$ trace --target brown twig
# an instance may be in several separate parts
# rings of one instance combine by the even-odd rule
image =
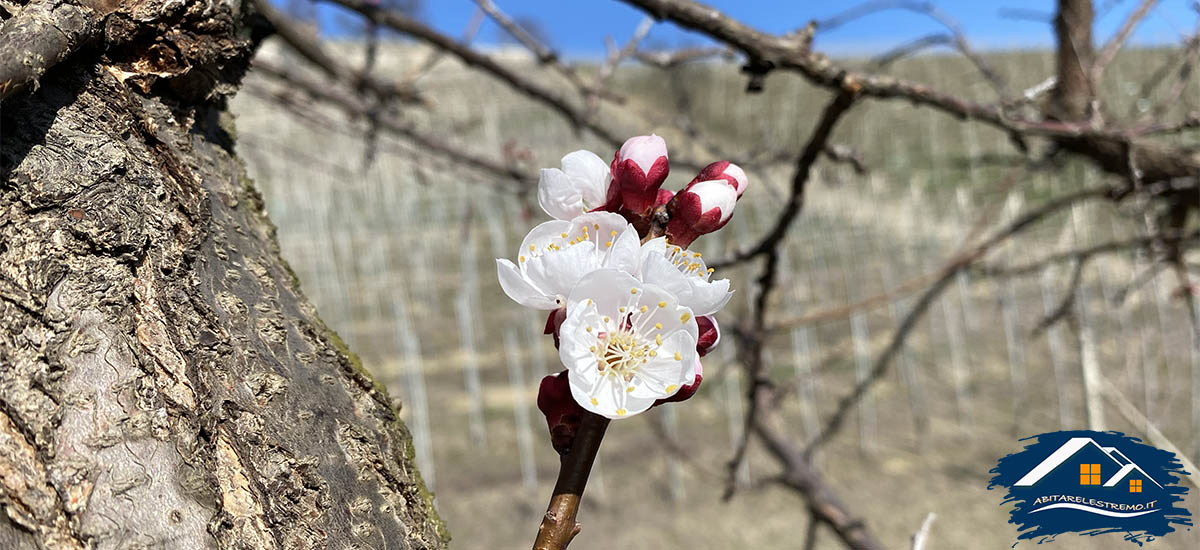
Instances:
[[[607,427],[610,421],[606,418],[589,412],[585,412],[578,432],[569,450],[561,459],[560,470],[549,505],[541,523],[532,550],[565,550],[574,537],[579,533],[581,526],[576,520],[579,507],[590,472]]]
[[[399,120],[395,116],[385,112],[379,114],[378,121],[380,129],[402,136],[419,144],[423,150],[454,160],[458,164],[487,173],[503,180],[510,180],[524,188],[537,180],[536,176],[495,160],[466,152],[433,136],[420,131],[413,125]],[[264,75],[285,83],[289,89],[303,92],[311,98],[333,105],[354,118],[365,118],[369,113],[369,106],[357,95],[327,85],[315,83],[304,77],[260,59],[254,62],[254,69]],[[282,96],[276,96],[280,99],[287,99]]]
[[[1108,42],[1101,49],[1092,68],[1092,81],[1098,83],[1108,65],[1115,57],[1141,20],[1146,16],[1159,0],[1142,0],[1138,7],[1129,15],[1120,28]]]
[[[303,30],[299,24],[286,15],[274,8],[269,0],[255,0],[255,8],[273,27],[276,35],[295,51],[327,75],[344,83],[352,88],[369,90],[381,100],[397,99],[406,103],[427,105],[426,101],[409,83],[399,82],[385,82],[377,79],[365,71],[357,70],[338,60],[326,50],[316,38]]]
[[[817,22],[817,29],[828,30],[873,13],[889,10],[904,10],[927,16],[945,28],[949,33],[947,43],[952,46],[971,62],[1003,101],[1009,100],[1011,95],[1006,82],[999,72],[971,47],[960,24],[948,14],[939,9],[932,2],[903,0],[872,0],[849,9],[838,15]]]
[[[585,111],[571,104],[556,91],[546,87],[501,64],[489,56],[463,45],[428,26],[399,12],[378,7],[367,0],[323,0],[350,9],[379,24],[421,40],[456,57],[466,65],[480,69],[494,76],[515,90],[550,107],[576,128],[585,128],[611,145],[618,146],[623,142],[612,131],[590,119]]]
[[[1111,197],[1116,191],[1113,187],[1099,187],[1070,193],[1048,201],[1038,208],[1021,215],[983,242],[957,254],[940,269],[940,276],[917,300],[895,331],[886,348],[876,360],[867,376],[855,386],[853,390],[839,400],[837,407],[818,436],[811,441],[804,452],[809,455],[826,443],[838,432],[857,403],[886,372],[893,358],[902,348],[907,338],[927,309],[961,270],[965,269],[983,257],[993,248],[1052,214],[1086,200]]]

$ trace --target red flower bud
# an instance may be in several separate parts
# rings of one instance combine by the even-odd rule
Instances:
[[[563,371],[557,374],[544,376],[540,384],[537,400],[537,405],[540,411],[545,415],[553,448],[560,454],[564,454],[568,451],[576,436],[585,411],[574,399],[570,390],[567,370]]]
[[[718,161],[707,166],[689,183],[689,187],[693,184],[703,181],[716,180],[724,180],[735,189],[738,199],[742,196],[748,185],[748,179],[744,171],[738,166],[728,161]]]
[[[658,191],[670,172],[665,141],[660,137],[653,134],[649,136],[638,136],[628,139],[616,154],[611,166],[614,183],[619,186],[624,208],[637,216],[647,216],[652,209],[658,196]]]

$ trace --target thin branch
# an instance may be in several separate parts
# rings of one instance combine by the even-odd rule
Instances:
[[[373,77],[366,71],[357,70],[340,61],[327,51],[316,38],[301,28],[299,24],[278,10],[267,0],[255,0],[255,8],[273,27],[276,35],[281,39],[294,51],[299,54],[327,75],[346,84],[352,88],[369,90],[382,100],[396,99],[408,103],[427,105],[426,100],[422,98],[417,90],[407,83],[401,82],[384,82]]]
[[[813,468],[805,454],[795,447],[774,427],[764,418],[759,418],[754,425],[754,430],[764,442],[766,449],[785,467],[780,482],[805,496],[808,507],[813,516],[829,527],[850,548],[856,550],[881,550],[883,546],[866,527],[862,520],[856,518]]]
[[[989,83],[1002,100],[1008,100],[1011,95],[1001,74],[970,46],[960,24],[953,18],[938,8],[932,2],[900,0],[873,0],[847,10],[836,16],[817,22],[817,29],[829,30],[870,14],[888,10],[904,10],[927,16],[941,25],[950,33],[948,42],[974,65],[980,73]]]
[[[884,69],[888,66],[897,61],[931,47],[947,45],[951,45],[955,42],[952,36],[942,33],[933,33],[904,43],[873,58],[866,66],[868,70],[877,71]]]
[[[32,88],[36,90],[39,80],[45,72],[98,37],[101,31],[100,26],[104,14],[92,8],[69,1],[51,0],[37,0],[25,6],[13,17],[0,24],[0,101]]]
[[[713,263],[715,267],[725,266],[764,254],[776,248],[802,210],[806,185],[811,175],[812,166],[824,151],[834,128],[843,115],[852,107],[859,92],[858,82],[848,79],[843,81],[835,98],[826,106],[818,123],[796,163],[796,168],[793,174],[791,191],[788,200],[772,228],[755,245],[736,253],[731,258]]]
[[[565,78],[582,93],[590,97],[595,96],[620,104],[625,102],[624,96],[604,90],[597,86],[589,85],[574,68],[563,63],[557,52],[531,34],[523,27],[500,9],[498,5],[491,0],[474,0],[481,10],[485,13],[503,29],[533,54],[539,65],[548,66]]]
[[[948,262],[940,271],[941,275],[917,300],[895,331],[888,345],[875,362],[867,377],[860,381],[851,392],[839,400],[837,407],[821,432],[805,449],[805,454],[810,454],[827,442],[838,432],[858,402],[886,372],[893,358],[903,347],[905,341],[924,313],[961,270],[965,269],[986,255],[991,249],[1050,215],[1085,200],[1111,197],[1115,190],[1111,187],[1100,187],[1071,193],[1051,200],[1041,206],[1018,217],[992,236],[973,248],[962,252]]]
[[[1130,151],[1143,171],[1140,177],[1148,182],[1193,175],[1200,170],[1200,154],[1185,147],[1146,142],[1133,142],[1134,137],[1125,131],[1098,126],[1096,121],[1070,116],[1074,111],[1067,112],[1057,120],[1049,119],[1029,120],[1010,115],[1002,104],[982,104],[936,90],[925,85],[888,76],[849,71],[804,44],[798,44],[788,38],[763,33],[725,15],[713,8],[688,0],[622,0],[660,19],[668,19],[685,28],[700,32],[740,51],[749,58],[748,65],[763,74],[776,69],[797,72],[817,86],[837,89],[846,81],[855,81],[862,96],[880,99],[902,99],[964,119],[978,120],[1006,131],[1019,148],[1024,145],[1023,137],[1051,137],[1061,149],[1090,159],[1106,171],[1128,177]],[[1055,89],[1061,94],[1065,90],[1076,90],[1074,72],[1068,82],[1060,73]],[[1091,19],[1080,16],[1071,18],[1067,40],[1073,41],[1070,35],[1083,33],[1077,19]],[[1078,107],[1079,112],[1090,108],[1091,93]],[[1086,71],[1082,71],[1084,86],[1089,82]],[[1078,98],[1072,91],[1072,109]],[[1065,2],[1079,2],[1083,0],[1061,0]],[[1086,56],[1090,57],[1090,45]]]
[[[1114,35],[1101,49],[1092,68],[1092,82],[1099,82],[1107,65],[1111,62],[1140,22],[1158,2],[1158,0],[1142,0],[1138,7],[1133,11]]]
[[[584,111],[572,105],[556,91],[548,88],[505,66],[488,56],[468,47],[401,13],[374,5],[368,0],[323,0],[352,10],[377,23],[411,36],[450,53],[466,65],[480,69],[494,76],[515,90],[550,107],[576,128],[585,128],[611,145],[618,146],[623,142],[613,132],[591,120]]]
[[[639,50],[634,53],[634,58],[647,65],[665,70],[672,69],[687,64],[719,57],[731,61],[735,55],[733,51],[727,47],[707,47],[705,48],[687,48],[673,51],[669,50],[655,51]]]
[[[497,161],[465,152],[431,135],[423,133],[410,124],[399,120],[389,113],[379,113],[378,121],[381,129],[400,135],[417,143],[426,151],[451,159],[460,164],[489,174],[503,180],[510,180],[522,186],[527,186],[538,178],[513,167],[507,166]],[[300,91],[312,98],[335,106],[353,118],[366,118],[370,112],[369,106],[357,95],[325,85],[316,83],[282,68],[257,59],[254,63],[254,69],[261,74],[275,79],[285,84],[287,89]]]

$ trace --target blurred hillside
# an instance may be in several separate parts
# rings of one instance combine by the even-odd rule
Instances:
[[[239,150],[263,193],[286,257],[320,312],[400,401],[417,443],[418,461],[459,548],[527,548],[554,480],[558,463],[533,400],[540,377],[561,368],[540,317],[507,300],[495,281],[494,257],[511,257],[526,230],[544,217],[530,188],[519,192],[383,133],[368,148],[363,125],[329,109],[301,108],[299,114],[266,99],[273,85],[252,75],[235,101]],[[996,459],[1019,449],[1018,438],[1065,427],[1084,428],[1080,358],[1093,352],[1103,371],[1170,439],[1189,451],[1200,445],[1199,429],[1188,421],[1193,379],[1185,309],[1171,297],[1174,281],[1164,275],[1116,300],[1147,259],[1128,254],[1105,257],[1088,266],[1079,298],[1089,313],[1078,325],[1060,324],[1035,337],[1031,331],[1060,298],[1070,266],[1021,278],[961,277],[930,311],[889,377],[860,407],[852,424],[818,458],[823,474],[889,547],[902,548],[928,512],[937,513],[928,548],[1006,548],[1016,540],[999,492],[985,490]],[[1106,177],[1085,164],[1009,178],[1022,159],[1002,133],[900,103],[871,101],[858,106],[832,140],[856,149],[871,171],[862,176],[846,165],[823,161],[787,250],[779,311],[797,317],[876,296],[938,268],[982,219],[991,228],[1046,196],[1097,184]],[[797,548],[809,519],[803,503],[792,494],[765,485],[775,465],[754,450],[740,478],[744,487],[729,504],[720,501],[725,465],[742,424],[742,384],[731,337],[705,363],[705,381],[696,399],[612,425],[581,515],[585,530],[571,549],[630,548]],[[599,114],[630,135],[658,132],[674,151],[700,157],[708,146],[745,159],[752,186],[727,230],[698,241],[696,248],[712,259],[756,238],[772,220],[790,175],[790,161],[827,98],[792,75],[772,74],[761,94],[748,95],[737,66],[721,62],[691,65],[669,74],[630,62],[617,71],[612,86],[630,96],[637,117],[603,108]],[[500,84],[446,59],[422,79],[435,106],[406,112],[405,119],[465,149],[499,157],[506,154],[527,169],[557,166],[560,156],[582,147],[607,158],[613,151]],[[795,438],[810,437],[885,344],[912,296],[901,295],[867,311],[798,326],[771,339],[773,378],[794,378],[795,392],[784,408]],[[1101,203],[1060,216],[998,250],[993,259],[1025,260],[1131,233],[1140,220]],[[888,72],[977,99],[994,95],[969,64],[954,57],[924,56],[895,63]],[[1139,110],[1140,84],[1171,52],[1136,50],[1121,54],[1105,74],[1105,86],[1129,101],[1110,107],[1122,113]],[[1034,86],[1053,72],[1051,53],[1032,51],[990,55],[1016,91]],[[408,75],[430,55],[419,47],[393,45],[380,52],[379,71],[395,76]],[[718,319],[731,324],[743,315],[753,283],[744,266],[720,271],[740,293]],[[1059,538],[1059,548],[1127,548],[1119,536]],[[1155,548],[1197,548],[1200,534],[1177,533]],[[505,61],[549,80],[557,79],[514,52]],[[1140,435],[1143,428],[1108,410],[1110,428]],[[302,65],[269,44],[260,54],[282,65]],[[676,190],[695,173],[676,165],[667,185]],[[693,124],[711,143],[689,141],[675,126]],[[1193,83],[1177,110],[1195,109],[1200,92]],[[360,46],[342,44],[347,59],[361,55]],[[826,533],[816,547],[839,547]],[[1171,138],[1196,144],[1196,132]],[[925,410],[929,430],[916,430]],[[1094,346],[1078,335],[1091,330]]]

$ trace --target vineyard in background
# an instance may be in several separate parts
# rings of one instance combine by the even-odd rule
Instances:
[[[538,379],[561,368],[541,317],[508,301],[495,281],[494,257],[513,257],[525,229],[543,218],[533,190],[491,180],[385,134],[364,139],[364,125],[331,110],[288,111],[264,97],[281,92],[252,74],[235,103],[239,148],[277,226],[283,251],[321,315],[390,389],[414,435],[417,461],[460,548],[519,548],[528,543],[558,467],[534,401]],[[1200,357],[1193,357],[1185,308],[1169,271],[1145,278],[1149,258],[1128,252],[1098,256],[1084,266],[1074,300],[1064,300],[1072,262],[1016,274],[984,268],[962,273],[910,336],[894,370],[857,408],[851,426],[816,457],[822,472],[889,547],[901,547],[929,512],[937,513],[928,548],[1006,548],[1016,539],[999,492],[985,489],[996,459],[1019,449],[1018,438],[1061,428],[1085,428],[1088,414],[1102,414],[1105,427],[1144,436],[1150,424],[1192,460],[1200,458],[1200,428],[1191,421],[1200,396]],[[773,322],[789,323],[769,339],[771,377],[791,383],[783,410],[797,441],[814,436],[839,399],[867,372],[914,298],[902,289],[938,270],[969,237],[1014,219],[1027,202],[1102,183],[1106,177],[1085,163],[1050,172],[1026,166],[1001,132],[898,102],[867,102],[848,115],[832,141],[855,148],[869,171],[824,161],[808,193],[804,212],[789,236]],[[768,485],[775,464],[752,451],[738,477],[742,488],[730,503],[721,502],[726,464],[743,427],[744,381],[735,367],[730,325],[723,345],[705,361],[705,381],[697,398],[612,425],[584,505],[585,529],[612,536],[579,538],[572,548],[798,548],[809,516],[797,497]],[[617,72],[612,82],[643,112],[686,118],[727,151],[740,151],[752,184],[727,230],[700,239],[694,247],[715,260],[762,234],[785,195],[791,159],[827,97],[792,75],[772,75],[761,94],[749,95],[735,65],[712,61],[664,73],[631,65]],[[436,105],[406,114],[414,124],[454,140],[465,150],[502,154],[525,168],[552,167],[569,151],[585,148],[608,158],[612,152],[511,90],[446,60],[423,79]],[[1100,201],[1076,207],[1005,244],[984,265],[1026,265],[1055,252],[1108,242],[1144,222]],[[892,72],[970,97],[986,97],[990,90],[967,63],[939,55],[898,61]],[[1165,51],[1132,50],[1120,56],[1105,74],[1106,85],[1131,97]],[[1050,51],[992,55],[1017,89],[1036,85],[1054,70]],[[745,312],[754,282],[743,265],[718,271],[739,293],[717,319],[731,324]],[[402,76],[428,58],[422,49],[394,44],[380,53],[377,72]],[[629,135],[659,132],[673,152],[697,146],[664,125],[633,119],[613,121]],[[1120,537],[1062,537],[1060,548],[1126,548]],[[1085,403],[1082,369],[1095,369],[1106,383],[1103,403]],[[1196,531],[1172,536],[1167,547],[1191,548],[1200,542]],[[695,172],[675,165],[666,187],[678,190]],[[270,44],[259,53],[282,65],[294,63]],[[514,54],[507,61],[534,75],[542,71]],[[1068,317],[1040,331],[1041,321],[1058,313]],[[345,56],[359,55],[359,46],[343,44]],[[816,547],[841,547],[827,536]],[[1194,83],[1185,104],[1200,97]],[[1195,132],[1171,138],[1196,142]]]

